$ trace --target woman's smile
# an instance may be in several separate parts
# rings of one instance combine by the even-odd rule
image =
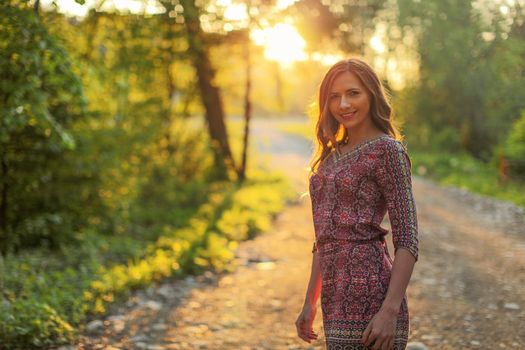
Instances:
[[[356,115],[357,111],[354,110],[354,111],[347,112],[341,113],[340,114],[343,119],[350,119],[354,117]]]

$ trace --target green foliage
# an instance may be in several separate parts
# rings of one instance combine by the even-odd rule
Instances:
[[[111,304],[126,296],[130,290],[148,285],[161,279],[209,269],[229,270],[238,241],[268,229],[272,218],[282,207],[290,193],[281,176],[256,171],[251,164],[248,170],[248,181],[242,185],[217,181],[205,128],[187,116],[201,112],[201,107],[195,103],[195,74],[187,57],[183,26],[162,15],[149,17],[92,12],[82,21],[70,20],[53,11],[36,13],[29,2],[12,0],[0,3],[0,70],[3,79],[0,83],[0,146],[2,165],[7,164],[1,179],[8,196],[1,206],[7,213],[7,228],[0,237],[5,253],[0,261],[0,347],[15,349],[43,348],[71,342],[88,318],[104,313]],[[235,154],[240,155],[240,143],[236,143]],[[238,127],[233,138],[241,140]]]
[[[398,0],[399,10],[399,26],[405,32],[416,33],[420,79],[402,93],[397,107],[402,113],[408,138],[413,144],[429,149],[439,149],[449,151],[460,150],[486,161],[490,160],[498,146],[504,142],[512,122],[525,105],[525,83],[523,79],[515,79],[523,74],[525,49],[525,40],[523,28],[523,15],[518,5],[505,16],[495,4],[453,0],[435,0],[416,2],[405,0]]]
[[[202,184],[212,177],[209,154],[202,150],[208,146],[202,142],[202,130],[185,130],[186,120],[174,120],[174,113],[182,109],[185,114],[198,110],[186,99],[186,88],[192,96],[194,81],[188,75],[189,63],[182,61],[173,62],[174,53],[168,45],[179,46],[185,41],[180,38],[180,25],[171,27],[159,16],[149,18],[92,13],[82,22],[70,21],[57,13],[41,11],[40,18],[25,1],[8,1],[0,5],[2,31],[0,35],[0,70],[4,79],[0,84],[1,117],[1,159],[7,165],[2,176],[8,199],[0,206],[6,213],[6,225],[0,236],[2,250],[14,250],[43,245],[55,248],[83,238],[78,233],[89,227],[111,235],[126,232],[149,239],[147,233],[158,232],[153,226],[172,220],[171,214],[158,218],[157,206],[187,208],[186,212],[178,211],[178,224],[182,225],[193,209],[207,199]],[[184,79],[172,81],[177,103],[165,88],[176,69]],[[139,200],[150,204],[136,211]],[[194,191],[175,191],[182,187],[192,188]],[[165,187],[171,187],[175,190],[166,195]]]
[[[3,78],[0,87],[2,126],[0,130],[0,141],[5,145],[19,141],[18,145],[23,145],[22,140],[13,139],[31,135],[34,141],[29,145],[37,149],[49,149],[49,151],[59,151],[64,148],[71,149],[75,146],[74,138],[67,129],[75,118],[81,113],[84,102],[80,81],[73,73],[68,55],[54,37],[49,34],[32,8],[23,2],[5,1],[0,4],[1,17],[0,22],[2,29],[0,33],[0,68]],[[40,145],[35,138],[40,138]]]
[[[238,235],[236,224],[247,227],[252,236],[269,228],[270,218],[282,209],[285,201],[293,193],[280,176],[254,172],[252,179],[241,187],[233,183],[222,182],[210,184],[208,201],[200,206],[191,217],[185,227],[176,228],[165,226],[154,242],[147,243],[127,238],[106,237],[93,231],[83,233],[82,245],[63,247],[60,253],[51,253],[45,249],[30,251],[16,255],[7,255],[0,266],[2,293],[0,297],[0,320],[5,320],[0,337],[0,342],[11,349],[23,349],[43,347],[47,345],[68,343],[78,331],[77,327],[90,315],[103,314],[112,303],[127,295],[130,290],[148,285],[164,278],[199,272],[211,268],[220,271],[233,269],[232,262],[238,239],[247,239]],[[115,261],[114,255],[121,257]]]
[[[236,242],[268,229],[271,217],[281,208],[288,192],[281,178],[250,170],[245,186],[215,181],[212,157],[205,129],[193,119],[180,116],[201,111],[193,102],[195,91],[194,73],[184,58],[184,39],[180,37],[180,26],[172,25],[161,16],[147,17],[92,13],[82,22],[69,21],[57,13],[43,13],[37,18],[33,9],[21,2],[3,3],[0,8],[2,27],[0,61],[2,74],[7,73],[10,80],[2,80],[0,93],[14,94],[5,98],[13,105],[0,105],[4,113],[0,120],[6,125],[7,158],[9,162],[9,238],[9,248],[0,266],[0,344],[10,349],[42,348],[71,342],[88,318],[104,313],[111,304],[124,298],[130,290],[148,285],[161,279],[209,269],[230,270]],[[236,224],[249,228],[245,236],[235,233]],[[59,124],[46,124],[46,108]],[[23,57],[28,70],[23,73],[16,64]],[[47,40],[46,48],[40,47],[37,40]],[[67,143],[67,134],[74,140],[74,147]],[[174,61],[177,49],[181,50],[180,60]],[[15,90],[18,78],[23,88]],[[171,80],[174,91],[166,89]]]
[[[504,146],[504,154],[508,157],[510,164],[510,170],[514,176],[518,177],[520,180],[525,181],[525,110],[521,113],[521,117],[514,122]]]
[[[511,181],[506,184],[501,183],[499,179],[497,168],[494,164],[490,164],[480,161],[465,153],[461,154],[454,153],[410,151],[413,167],[413,174],[428,177],[444,185],[454,186],[468,190],[472,192],[510,201],[520,206],[525,207],[525,184],[522,182]]]
[[[2,75],[0,86],[0,146],[2,161],[2,190],[6,194],[1,203],[2,212],[5,216],[0,235],[0,251],[42,244],[57,246],[59,242],[69,240],[69,233],[86,224],[88,214],[82,210],[88,200],[97,205],[97,199],[89,190],[98,180],[97,174],[93,172],[86,160],[75,156],[84,152],[84,137],[75,133],[74,124],[86,118],[85,102],[81,83],[74,73],[70,58],[57,38],[50,34],[34,11],[24,2],[9,1],[0,3],[0,71]]]
[[[72,327],[60,317],[54,309],[45,304],[32,300],[18,300],[11,303],[5,300],[0,306],[0,330],[2,345],[12,349],[16,349],[39,348],[71,341],[73,333]]]
[[[278,199],[284,195],[289,198],[291,195],[290,191],[285,187],[280,178],[275,176],[264,179],[263,173],[257,175],[252,174],[251,178],[256,176],[257,180],[248,180],[247,186],[242,187],[233,195],[232,200],[233,206],[223,214],[216,224],[217,229],[230,239],[235,240],[243,240],[254,237],[258,232],[265,231],[270,228],[271,218],[283,209],[283,202]],[[257,201],[257,205],[253,206],[253,201]]]

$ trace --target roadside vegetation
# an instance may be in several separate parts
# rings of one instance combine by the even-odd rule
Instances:
[[[265,170],[264,165],[255,163],[248,170],[249,179],[242,184],[226,181],[207,181],[197,175],[184,187],[177,187],[169,173],[158,176],[155,186],[150,185],[148,193],[164,193],[156,204],[141,199],[132,204],[135,221],[124,226],[122,233],[110,235],[92,228],[74,233],[74,242],[64,242],[56,249],[37,247],[13,254],[7,254],[0,261],[0,284],[2,291],[2,302],[0,306],[0,342],[6,349],[28,349],[70,343],[90,318],[103,315],[109,306],[124,300],[130,291],[169,278],[179,278],[187,274],[197,274],[209,269],[224,271],[233,270],[232,260],[239,241],[251,238],[269,229],[273,218],[281,211],[292,193],[283,176]],[[239,137],[240,123],[230,125],[233,137]],[[212,169],[199,169],[201,174]]]

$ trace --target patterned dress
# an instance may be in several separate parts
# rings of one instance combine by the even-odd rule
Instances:
[[[360,340],[364,331],[372,318],[379,310],[387,292],[393,263],[384,237],[389,231],[380,225],[388,210],[391,226],[393,243],[395,251],[400,247],[407,249],[418,259],[418,233],[416,209],[411,182],[411,162],[402,143],[387,135],[382,135],[363,142],[350,151],[342,154],[332,152],[310,178],[310,191],[316,240],[313,248],[319,252],[322,281],[321,304],[327,349],[362,350],[369,349]],[[409,332],[409,317],[406,293],[403,298],[397,320],[394,350],[405,349]]]

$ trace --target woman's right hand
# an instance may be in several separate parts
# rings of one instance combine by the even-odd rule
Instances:
[[[312,329],[313,322],[315,318],[316,312],[317,310],[315,306],[311,306],[306,304],[303,308],[295,323],[296,325],[297,333],[300,338],[309,343],[313,340],[316,340],[318,336]]]

